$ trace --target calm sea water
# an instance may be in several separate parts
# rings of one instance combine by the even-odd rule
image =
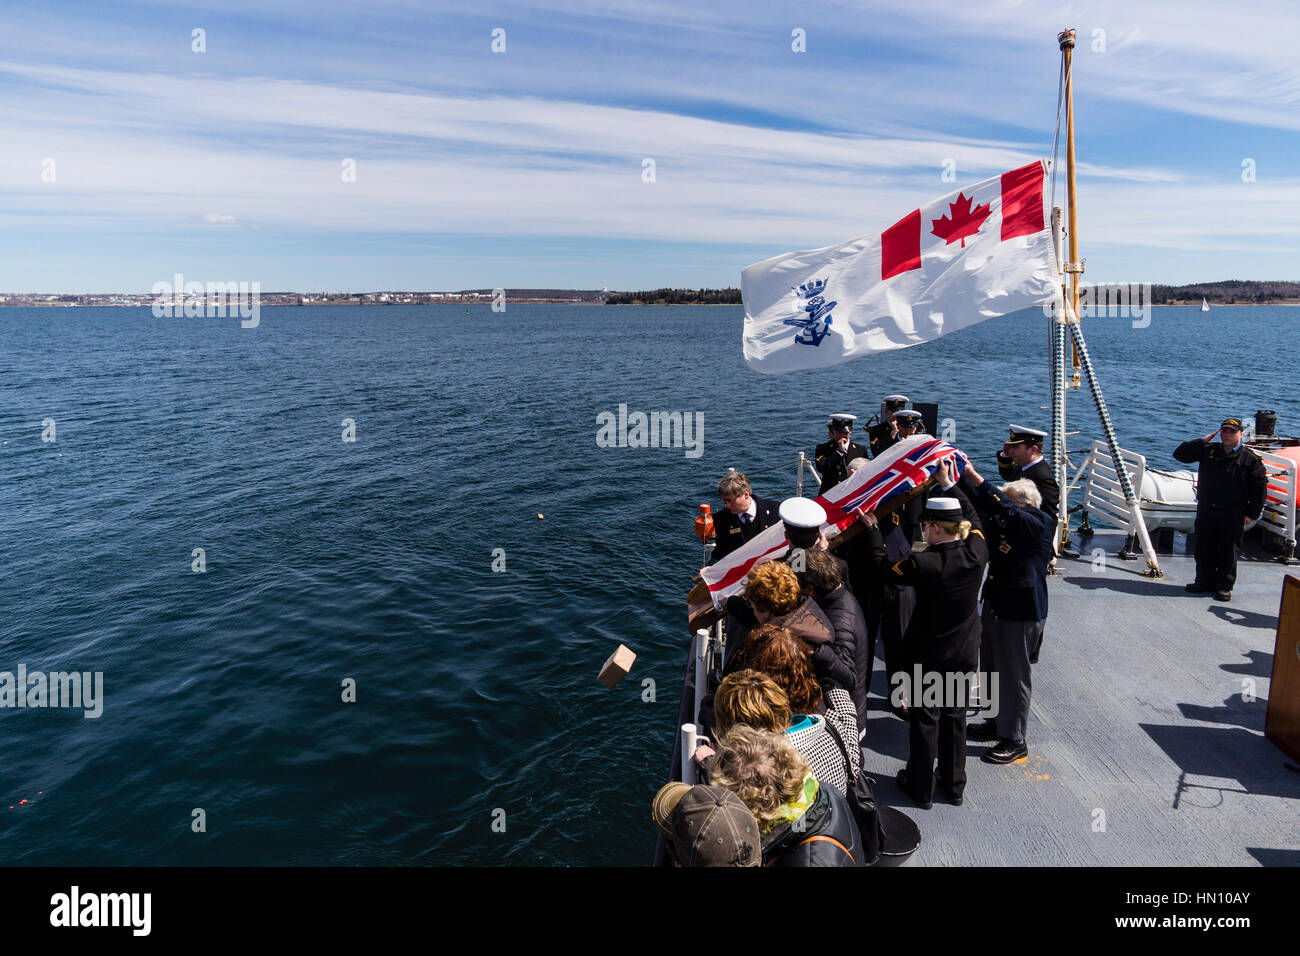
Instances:
[[[989,458],[1009,421],[1049,427],[1046,321],[1033,312],[1000,318],[925,346],[827,370],[770,378],[748,371],[740,356],[741,309],[512,306],[502,315],[483,307],[264,309],[256,330],[227,319],[154,319],[147,309],[0,310],[0,609],[0,671],[102,671],[105,702],[98,720],[74,710],[0,709],[0,862],[11,864],[647,864],[654,841],[647,807],[667,768],[687,641],[683,597],[701,555],[691,521],[729,465],[745,470],[763,495],[793,494],[796,455],[822,439],[829,411],[869,415],[886,392],[938,402],[968,453]],[[1224,415],[1276,408],[1283,433],[1300,433],[1293,349],[1300,309],[1157,309],[1148,329],[1121,319],[1087,319],[1085,328],[1122,443],[1168,468],[1175,443],[1212,430]],[[619,407],[704,413],[704,451],[597,447],[596,416]],[[610,691],[595,681],[599,667],[620,641],[639,655],[631,677]],[[1072,449],[1101,436],[1086,390],[1071,394]],[[190,570],[194,548],[206,551],[206,573]],[[356,703],[340,700],[346,678],[356,681]],[[194,809],[205,811],[207,832],[192,831]],[[55,420],[55,442],[42,442],[43,420]],[[355,420],[356,442],[341,440],[346,418]]]

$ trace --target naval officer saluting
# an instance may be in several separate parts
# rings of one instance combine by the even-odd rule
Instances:
[[[1038,489],[1042,499],[1041,508],[1056,522],[1060,494],[1059,485],[1048,462],[1041,455],[1047,432],[1012,424],[1009,427],[1009,437],[997,457],[999,473],[1004,481],[1010,482],[1023,478],[1031,480]]]
[[[1236,575],[1237,551],[1246,527],[1261,516],[1266,500],[1268,478],[1263,462],[1254,452],[1242,445],[1242,422],[1237,417],[1226,418],[1216,432],[1180,444],[1173,454],[1182,463],[1198,463],[1197,510],[1195,525],[1195,579],[1185,587],[1191,593],[1215,592],[1217,600],[1229,602]]]
[[[899,411],[905,409],[910,400],[904,395],[889,395],[882,400],[880,408],[880,420],[878,424],[868,427],[869,443],[872,457],[877,457],[900,440],[896,416]]]
[[[832,414],[827,424],[828,440],[816,446],[814,455],[817,470],[821,477],[820,495],[848,477],[848,463],[857,458],[867,456],[867,449],[851,440],[852,429],[856,416],[849,414]]]

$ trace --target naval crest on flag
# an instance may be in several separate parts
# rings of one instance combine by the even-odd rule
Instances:
[[[819,346],[826,335],[832,322],[832,311],[838,303],[834,301],[826,302],[823,295],[826,285],[826,279],[815,279],[796,287],[796,295],[808,303],[801,308],[807,314],[802,317],[784,320],[783,324],[798,327],[801,331],[794,336],[794,341],[799,344]]]
[[[1044,198],[1046,163],[1042,159],[960,190],[910,212],[882,231],[833,246],[783,254],[743,269],[741,287],[745,310],[743,345],[746,362],[759,372],[776,373],[836,365],[856,357],[916,345],[999,315],[1036,306],[1059,295],[1059,275]],[[791,318],[790,292],[805,300],[800,318]],[[827,302],[826,291],[834,288],[835,301]],[[791,337],[790,325],[800,330]]]

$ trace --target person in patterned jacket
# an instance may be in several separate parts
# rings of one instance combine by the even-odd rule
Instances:
[[[720,738],[735,724],[745,724],[759,729],[783,734],[808,763],[815,777],[822,783],[832,787],[842,794],[847,794],[849,782],[860,770],[861,752],[858,747],[855,709],[851,696],[844,689],[834,688],[825,694],[826,713],[793,713],[788,695],[771,677],[754,670],[742,670],[725,677],[715,696],[715,732]]]

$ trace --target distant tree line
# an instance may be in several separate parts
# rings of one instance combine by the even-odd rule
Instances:
[[[662,288],[658,290],[611,294],[605,302],[610,305],[629,305],[654,304],[658,305],[677,304],[739,304],[742,302],[740,288],[712,289],[688,289]]]
[[[1300,301],[1300,282],[1243,280],[1227,280],[1178,286],[1152,284],[1151,291],[1153,305],[1179,301],[1195,301],[1203,298],[1213,303],[1263,303],[1286,299]]]

